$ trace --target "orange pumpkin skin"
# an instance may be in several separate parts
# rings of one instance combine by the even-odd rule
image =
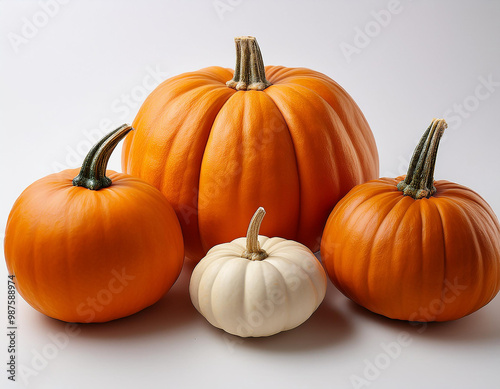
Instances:
[[[500,226],[494,213],[484,199],[467,187],[443,180],[434,182],[436,193],[430,197],[416,200],[403,194],[396,186],[405,176],[394,179],[382,178],[355,187],[337,204],[326,225],[321,245],[321,256],[330,278],[340,291],[355,302],[372,311],[390,318],[414,321],[446,321],[460,318],[477,310],[488,303],[497,293],[500,287]]]
[[[9,273],[14,274],[17,290],[32,307],[51,317],[69,322],[104,322],[132,314],[156,302],[170,287],[179,275],[183,261],[183,245],[181,231],[176,215],[163,196],[157,189],[142,181],[124,174],[108,171],[108,176],[113,182],[110,187],[96,190],[73,186],[72,181],[81,169],[74,169],[47,176],[30,185],[16,201],[8,219],[5,238],[5,256]]]
[[[361,111],[346,91],[330,78],[318,72],[303,68],[287,68],[279,66],[266,66],[265,73],[272,85],[261,91],[237,91],[225,85],[233,76],[233,70],[217,67],[211,67],[174,77],[161,84],[145,101],[133,123],[135,130],[125,138],[122,156],[122,167],[125,172],[143,179],[162,191],[178,215],[184,235],[187,256],[197,261],[214,245],[229,241],[245,234],[248,221],[259,206],[263,206],[271,216],[263,222],[261,233],[268,236],[278,236],[299,241],[314,251],[318,250],[323,227],[334,205],[354,186],[378,177],[378,153],[372,133]]]

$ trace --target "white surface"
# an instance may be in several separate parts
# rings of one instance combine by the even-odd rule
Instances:
[[[104,126],[93,134],[97,137],[125,122],[131,122],[147,90],[168,76],[212,65],[234,66],[233,36],[251,34],[258,38],[266,64],[309,67],[326,73],[347,89],[363,110],[374,132],[379,149],[382,175],[402,174],[419,136],[433,117],[447,113],[450,125],[441,147],[435,176],[467,185],[481,194],[500,215],[499,152],[500,88],[480,89],[480,76],[500,81],[500,1],[402,1],[388,24],[377,31],[372,12],[387,8],[390,1],[280,1],[220,0],[229,6],[220,19],[212,1],[67,1],[16,53],[9,41],[9,33],[20,34],[26,18],[44,23],[40,2],[4,0],[0,2],[0,112],[1,126],[0,163],[1,172],[0,231],[4,226],[11,206],[22,190],[36,179],[69,165],[76,168],[90,145],[84,132]],[[374,315],[351,303],[329,283],[326,300],[309,321],[297,329],[266,339],[239,340],[211,327],[193,308],[187,294],[188,268],[174,287],[158,304],[132,317],[102,325],[82,325],[62,349],[35,375],[28,378],[29,388],[151,388],[164,387],[253,388],[350,388],[353,373],[363,378],[366,362],[387,363],[381,343],[395,342],[404,330],[412,339],[378,376],[370,375],[370,388],[498,388],[500,359],[500,297],[478,312],[455,322],[418,327]],[[51,336],[65,330],[64,324],[41,315],[19,299],[18,363],[31,367],[33,355],[53,348]],[[348,62],[341,49],[342,41],[352,45],[358,28],[372,28],[375,36]],[[0,322],[6,322],[7,271],[4,265],[0,265]],[[5,367],[7,337],[0,337],[0,363]],[[165,74],[152,81],[148,74],[157,67]],[[465,102],[470,108],[461,115],[451,112]],[[120,170],[118,149],[109,167]],[[9,387],[3,367],[0,386]],[[26,386],[18,369],[18,387]],[[124,102],[132,92],[129,109]]]

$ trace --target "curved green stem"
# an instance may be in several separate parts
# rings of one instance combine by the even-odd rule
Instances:
[[[434,173],[435,165],[439,143],[447,125],[444,119],[433,119],[431,124],[425,132],[416,148],[412,157],[408,171],[404,180],[400,181],[397,185],[398,190],[402,191],[404,195],[409,196],[415,199],[428,198],[432,196],[436,191],[434,184]]]
[[[267,252],[261,248],[258,239],[260,227],[263,219],[266,213],[263,207],[259,207],[253,216],[251,220],[247,231],[246,242],[246,249],[242,255],[242,257],[252,260],[262,260],[268,257]]]
[[[130,126],[125,124],[105,136],[95,145],[92,148],[87,155],[84,160],[78,176],[74,178],[72,182],[74,186],[80,186],[90,190],[97,190],[108,187],[112,184],[111,180],[106,175],[107,164],[112,153],[119,142],[127,135],[129,131],[134,129]]]
[[[234,75],[232,80],[228,81],[226,85],[231,88],[238,90],[254,90],[261,91],[272,85],[266,78],[264,64],[259,46],[255,37],[247,36],[235,37],[236,53],[236,62]]]

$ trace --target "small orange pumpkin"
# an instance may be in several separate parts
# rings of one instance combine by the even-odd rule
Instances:
[[[262,225],[262,234],[299,241],[313,251],[318,251],[321,234],[329,214],[336,203],[354,186],[378,176],[378,155],[374,139],[367,122],[357,105],[344,89],[324,74],[308,69],[264,65],[258,44],[253,36],[236,38],[237,58],[235,71],[215,66],[179,75],[163,82],[144,102],[132,125],[136,130],[125,139],[122,156],[122,167],[125,172],[141,178],[160,189],[172,205],[180,220],[185,240],[187,256],[198,261],[212,246],[233,240],[245,234],[248,221],[259,206],[265,207],[271,216]]]
[[[396,178],[380,178],[355,187],[338,203],[329,218],[322,238],[321,255],[330,278],[342,293],[365,308],[390,318],[414,321],[443,321],[457,319],[477,310],[489,302],[500,289],[500,226],[494,213],[485,200],[469,188],[447,181],[433,181],[433,175],[438,145],[446,124],[444,120],[435,119],[424,134],[414,153],[407,175]]]
[[[70,169],[42,178],[25,189],[15,203],[8,219],[5,238],[5,257],[9,273],[15,276],[17,290],[32,307],[51,317],[70,322],[104,322],[132,314],[154,303],[168,290],[178,277],[183,263],[183,243],[180,226],[173,210],[163,195],[154,187],[134,177],[106,170],[106,165],[115,146],[133,128],[124,125],[106,136],[92,148],[80,169]]]

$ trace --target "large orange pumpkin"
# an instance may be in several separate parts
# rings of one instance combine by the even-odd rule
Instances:
[[[296,240],[317,251],[325,222],[334,205],[354,186],[378,176],[378,156],[374,138],[361,111],[347,92],[329,77],[310,69],[275,66],[265,67],[255,37],[236,37],[237,58],[235,71],[215,66],[177,76],[162,83],[146,100],[132,123],[136,130],[125,139],[121,164],[125,172],[141,178],[159,188],[173,206],[180,220],[185,240],[187,257],[198,260],[214,245],[229,241],[245,234],[247,223],[256,208],[263,206],[273,216],[263,222],[261,234]]]
[[[5,238],[5,257],[9,273],[13,275],[18,292],[32,307],[51,317],[70,322],[104,322],[132,314],[156,302],[172,285],[180,273],[184,257],[181,230],[176,215],[163,195],[154,187],[134,177],[106,170],[108,160],[117,143],[132,129],[124,125],[106,136],[90,151],[81,169],[70,169],[42,178],[28,187],[16,201],[8,219]]]
[[[338,203],[328,220],[321,243],[321,256],[331,280],[346,296],[370,310],[390,318],[414,321],[443,321],[456,319],[472,313],[486,304],[496,295],[500,287],[500,226],[494,213],[484,199],[467,187],[443,180],[434,182],[433,174],[438,144],[446,125],[443,119],[433,120],[416,149],[406,176],[395,178],[381,178],[355,187]]]

